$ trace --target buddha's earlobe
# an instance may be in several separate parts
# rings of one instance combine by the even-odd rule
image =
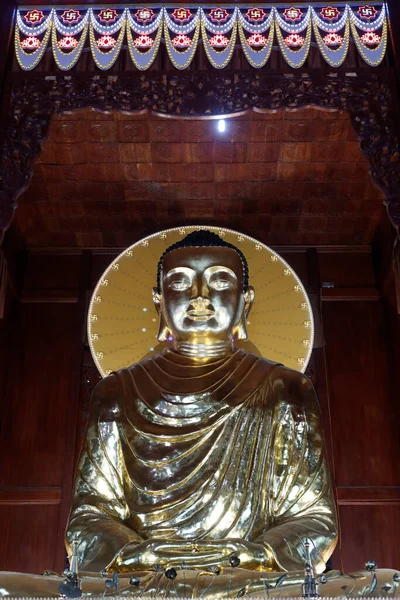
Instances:
[[[254,299],[255,292],[253,287],[249,286],[244,294],[244,299],[245,303],[243,312],[239,322],[234,330],[234,337],[238,340],[247,340],[248,336],[246,322],[250,312]]]
[[[157,335],[157,340],[160,342],[164,342],[170,339],[172,334],[166,323],[163,313],[164,312],[160,312],[159,315],[159,329]]]
[[[165,342],[171,336],[171,332],[168,327],[163,313],[162,306],[162,301],[161,303],[162,298],[161,294],[158,292],[156,288],[153,288],[153,301],[157,312],[159,316],[159,327],[157,337],[158,342]]]

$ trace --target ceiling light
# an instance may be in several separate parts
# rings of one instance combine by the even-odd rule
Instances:
[[[224,119],[220,119],[219,121],[218,119],[218,130],[221,134],[222,133],[225,131],[226,127],[226,123]]]

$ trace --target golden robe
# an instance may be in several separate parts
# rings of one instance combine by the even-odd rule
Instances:
[[[94,393],[88,430],[77,473],[73,503],[67,533],[67,540],[78,539],[78,557],[81,568],[87,571],[99,571],[112,564],[121,548],[128,542],[159,538],[190,540],[215,540],[238,538],[267,545],[274,555],[278,571],[302,571],[305,559],[304,541],[311,541],[314,566],[321,573],[336,543],[336,516],[319,417],[319,408],[312,385],[305,375],[238,349],[229,356],[201,365],[173,351],[167,351],[111,375],[100,383]],[[123,559],[118,569],[124,571]]]

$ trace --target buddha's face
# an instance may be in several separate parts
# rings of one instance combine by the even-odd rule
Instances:
[[[243,265],[239,256],[233,249],[221,247],[202,247],[198,248],[182,248],[174,250],[167,254],[163,262],[161,288],[161,296],[158,296],[159,308],[167,328],[177,342],[210,343],[214,341],[231,341],[250,308],[253,295],[252,288],[243,292]]]

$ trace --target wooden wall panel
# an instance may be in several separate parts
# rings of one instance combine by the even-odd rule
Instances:
[[[333,282],[336,288],[356,288],[375,287],[376,284],[372,258],[372,254],[370,248],[342,251],[333,251],[323,250],[319,252],[319,263],[320,277],[322,282]]]
[[[400,538],[400,502],[394,505],[381,504],[377,505],[345,506],[340,506],[339,510],[342,536],[342,556],[344,571],[349,572],[361,569],[367,560],[376,560],[380,567],[400,568],[400,546],[397,542]]]
[[[81,252],[79,251],[66,254],[52,255],[45,252],[36,251],[27,254],[24,272],[24,290],[53,290],[57,289],[62,290],[72,290],[77,291],[79,287]]]
[[[59,506],[42,506],[10,505],[6,506],[2,505],[0,509],[0,527],[1,535],[0,570],[7,570],[40,574],[45,570],[53,570],[59,567],[56,563],[56,532],[58,527],[59,511]]]
[[[323,304],[323,316],[326,341],[326,353],[327,359],[336,483],[337,487],[362,486],[400,486],[400,451],[398,423],[393,418],[392,407],[394,403],[389,383],[390,379],[385,334],[383,307],[380,302],[353,302],[328,302]]]
[[[82,270],[85,260],[80,256],[48,256],[35,253],[22,260],[24,279],[19,300],[8,315],[11,330],[6,356],[4,392],[1,405],[0,466],[0,520],[7,523],[6,543],[0,545],[0,564],[7,569],[36,572],[46,569],[62,570],[65,566],[64,531],[68,513],[73,481],[74,457],[83,348],[84,303],[82,291]]]
[[[400,446],[398,422],[399,411],[396,378],[395,350],[393,346],[393,327],[398,327],[398,320],[386,298],[384,288],[379,284],[380,270],[375,268],[373,252],[344,252],[342,253],[323,252],[319,254],[320,279],[334,283],[335,288],[322,289],[322,309],[326,346],[324,350],[327,372],[327,389],[333,452],[333,462],[336,485],[341,534],[340,544],[333,558],[333,566],[348,571],[360,569],[367,559],[376,559],[381,566],[398,566],[400,560],[398,546],[398,521],[400,506]]]
[[[20,305],[13,324],[12,344],[9,350],[9,360],[5,396],[7,400],[2,409],[2,427],[0,441],[0,486],[61,486],[63,481],[65,447],[67,440],[68,425],[75,415],[71,413],[76,405],[75,395],[78,385],[80,356],[81,352],[80,323],[77,304],[57,304],[40,303]]]

